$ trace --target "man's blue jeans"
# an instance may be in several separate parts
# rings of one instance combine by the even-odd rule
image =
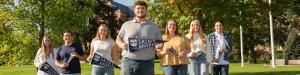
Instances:
[[[135,60],[129,59],[125,57],[123,57],[121,61],[121,73],[119,74],[124,75],[154,75],[154,60]]]
[[[217,65],[213,64],[212,67],[212,71],[213,75],[228,75],[229,67],[229,65]]]
[[[187,75],[187,64],[183,64],[179,65],[174,65],[170,66],[172,65],[168,66],[170,65],[163,66],[164,75]]]

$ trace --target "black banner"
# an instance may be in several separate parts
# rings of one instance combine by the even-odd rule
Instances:
[[[46,62],[44,63],[43,63],[39,70],[43,71],[51,75],[59,75],[59,74],[51,65]]]
[[[134,38],[128,38],[129,46],[129,52],[134,52],[145,48],[152,47],[158,44],[163,43],[168,41],[158,40],[148,39]]]
[[[202,53],[197,56],[201,58],[199,59],[204,62],[206,61],[206,55],[202,52],[200,52]]]
[[[170,47],[169,50],[171,52],[175,54],[176,54],[176,50],[172,47]]]
[[[116,67],[114,68],[121,68],[117,65],[116,65],[110,61],[100,55],[96,53],[94,53],[94,55],[92,59],[91,60],[91,64],[102,66],[112,68]]]

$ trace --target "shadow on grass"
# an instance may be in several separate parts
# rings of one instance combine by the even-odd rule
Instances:
[[[154,60],[154,63],[160,63],[160,60]]]
[[[249,72],[235,73],[230,73],[230,75],[300,75],[300,71],[277,71],[275,72]]]

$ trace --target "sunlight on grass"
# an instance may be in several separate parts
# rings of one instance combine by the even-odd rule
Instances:
[[[245,64],[245,67],[240,67],[240,64],[238,63],[234,63],[230,64],[230,75],[300,75],[300,66],[277,66],[276,68],[272,68],[268,66],[264,66],[263,64]],[[8,68],[0,67],[0,75],[35,75],[36,73],[36,68],[32,65],[24,65],[26,66],[16,67],[10,67]],[[91,73],[91,65],[87,64],[81,64],[82,71],[82,75],[90,75]],[[158,75],[162,75],[163,73],[163,72],[160,65],[159,66],[159,61],[154,61],[156,62],[155,67],[155,74]],[[119,75],[119,70],[117,69],[115,69],[115,75]]]

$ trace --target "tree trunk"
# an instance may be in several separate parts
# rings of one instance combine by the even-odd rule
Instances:
[[[39,26],[39,30],[40,28],[39,33],[39,40],[40,44],[41,44],[43,36],[44,36],[45,30],[45,20],[44,22],[45,18],[45,0],[40,0],[41,5],[40,8],[42,13],[40,14],[41,16]]]

